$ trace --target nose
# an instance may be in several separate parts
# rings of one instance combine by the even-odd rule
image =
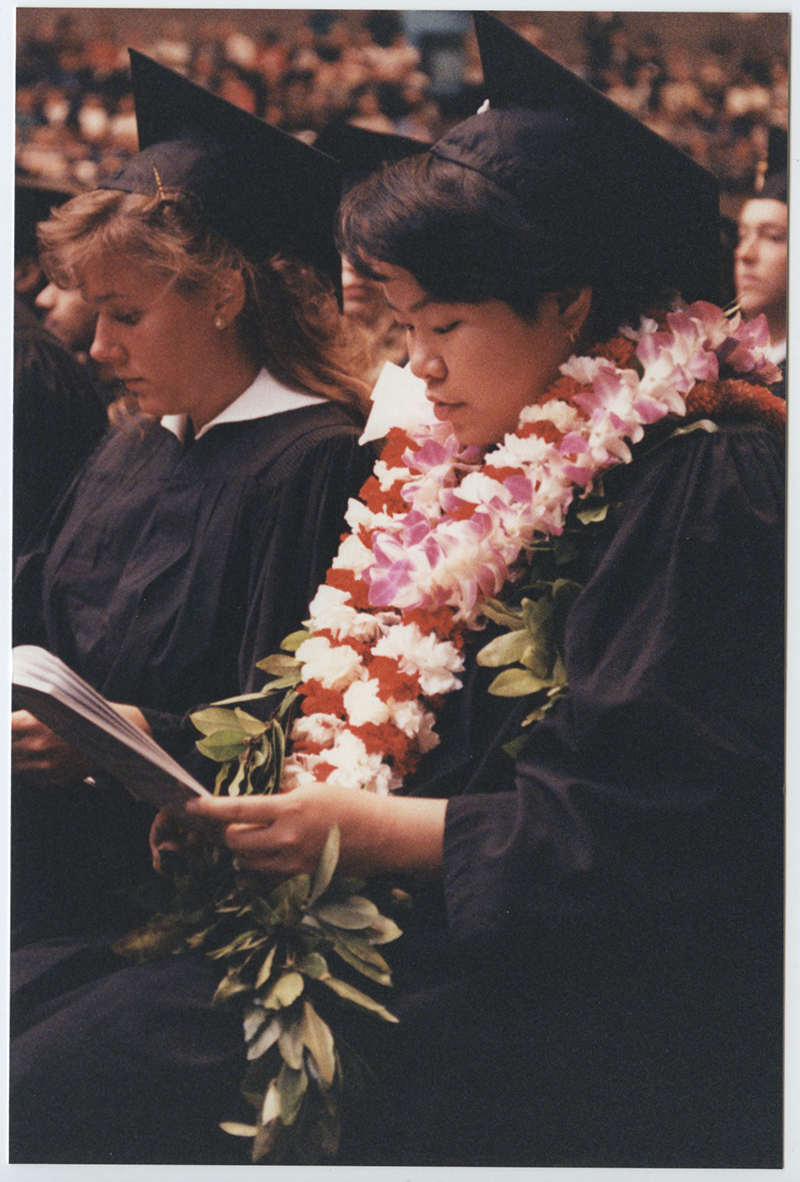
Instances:
[[[50,310],[55,306],[56,293],[57,289],[53,283],[48,283],[38,294],[35,299],[35,305],[44,310]]]
[[[414,375],[430,384],[442,381],[447,375],[447,369],[444,361],[432,342],[425,343],[418,338],[409,341],[409,367]]]
[[[758,252],[758,240],[755,234],[745,232],[741,232],[739,238],[735,251],[735,258],[738,260],[755,260]]]
[[[106,315],[101,310],[96,323],[93,341],[89,351],[91,358],[99,363],[109,363],[116,366],[124,357],[124,349],[115,339],[113,326]]]

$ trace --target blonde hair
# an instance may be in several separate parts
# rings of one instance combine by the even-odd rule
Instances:
[[[113,190],[96,190],[76,197],[59,208],[39,227],[40,255],[45,274],[61,288],[80,287],[89,268],[122,256],[169,280],[182,295],[198,291],[224,271],[238,272],[243,278],[246,297],[237,325],[243,345],[254,362],[290,386],[325,397],[363,415],[370,389],[360,375],[368,370],[364,339],[340,315],[331,283],[310,266],[277,255],[258,265],[248,260],[241,250],[204,223],[192,195],[174,189],[152,197]]]

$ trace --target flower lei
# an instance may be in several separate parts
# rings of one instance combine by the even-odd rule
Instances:
[[[560,376],[536,403],[523,409],[517,429],[492,450],[460,446],[447,425],[438,423],[411,431],[393,430],[359,501],[351,500],[346,517],[350,530],[310,607],[307,636],[295,651],[301,666],[301,712],[290,732],[292,750],[283,767],[282,789],[321,782],[385,793],[395,790],[439,740],[433,727],[444,697],[460,687],[465,634],[485,627],[488,598],[523,576],[526,554],[538,538],[559,538],[574,500],[587,497],[610,468],[632,460],[631,446],[641,441],[647,427],[672,414],[676,419],[700,418],[712,395],[731,406],[754,400],[757,385],[775,380],[779,372],[764,355],[769,336],[763,317],[747,323],[706,302],[651,319],[562,364]]]

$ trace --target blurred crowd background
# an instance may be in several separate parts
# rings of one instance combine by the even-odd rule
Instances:
[[[431,140],[477,108],[482,98],[479,58],[468,12],[336,10],[47,9],[17,9],[16,173],[53,185],[93,186],[137,148],[136,131],[126,49],[131,45],[256,115],[310,142],[329,124],[342,120],[370,129]],[[732,216],[753,187],[770,126],[786,128],[788,111],[788,13],[500,13],[534,43],[593,84],[716,174],[723,190],[723,210]]]

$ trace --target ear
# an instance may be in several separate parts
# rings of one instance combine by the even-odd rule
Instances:
[[[230,270],[222,273],[215,277],[211,310],[215,325],[219,328],[227,328],[232,324],[243,310],[246,298],[246,292],[244,278],[240,271]]]
[[[558,293],[558,306],[560,319],[566,333],[573,341],[577,340],[583,329],[590,312],[592,304],[592,288],[588,286],[578,289],[568,289]]]

